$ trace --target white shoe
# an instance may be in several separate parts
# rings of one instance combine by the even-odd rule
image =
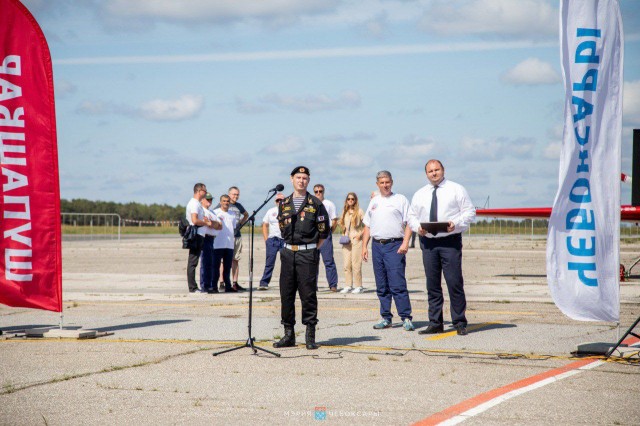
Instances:
[[[353,289],[352,294],[358,294],[364,292],[364,291],[363,287],[359,286],[361,287],[357,287]]]
[[[344,287],[340,292],[341,294],[345,294],[350,292],[352,289],[352,287]]]

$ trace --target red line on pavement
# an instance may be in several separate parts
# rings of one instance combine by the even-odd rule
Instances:
[[[478,395],[430,416],[414,424],[414,426],[424,426],[435,425],[452,418],[482,404],[507,393],[555,376],[580,368],[595,361],[593,358],[585,358],[555,369],[544,372]],[[634,336],[630,336],[621,343],[628,345],[632,345],[640,342],[640,340]]]
[[[421,426],[436,425],[442,422],[467,411],[477,406],[509,392],[513,391],[554,376],[582,367],[595,361],[594,359],[585,359],[571,363],[567,365],[538,374],[504,386],[476,396],[448,408],[414,424],[414,426]]]

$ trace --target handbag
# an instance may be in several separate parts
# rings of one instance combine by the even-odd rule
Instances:
[[[348,235],[349,235],[350,231],[350,224],[347,233],[347,235],[342,235],[339,240],[339,243],[343,245],[346,245],[351,243],[351,241]]]

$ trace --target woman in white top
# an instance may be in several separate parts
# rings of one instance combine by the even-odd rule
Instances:
[[[362,281],[362,235],[364,228],[363,220],[364,212],[360,209],[357,195],[351,191],[345,199],[343,211],[339,220],[339,224],[342,230],[342,234],[341,241],[345,241],[347,236],[349,242],[342,245],[343,261],[346,286],[339,292],[344,293],[351,292],[355,294],[363,292]]]

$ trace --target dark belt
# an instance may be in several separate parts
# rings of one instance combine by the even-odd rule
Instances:
[[[399,238],[381,239],[375,239],[374,237],[373,241],[384,245],[390,243],[398,241],[403,241],[403,238]]]

